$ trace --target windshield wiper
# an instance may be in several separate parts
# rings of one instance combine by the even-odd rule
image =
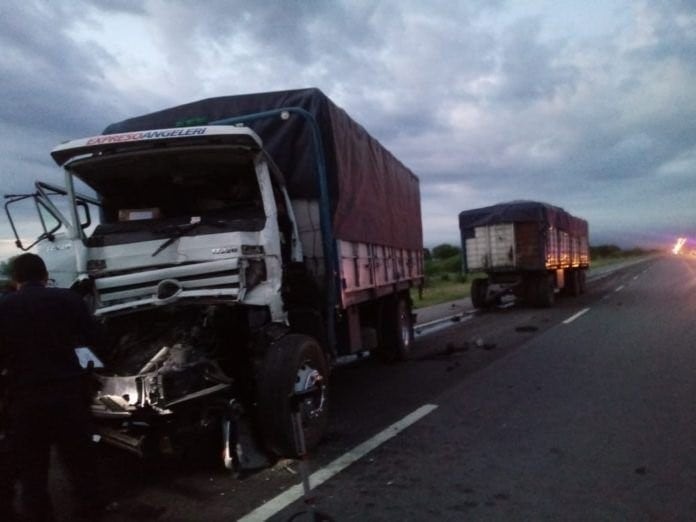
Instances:
[[[174,226],[174,233],[152,253],[152,257],[157,256],[162,251],[172,244],[187,233],[202,225],[214,226],[219,227],[223,227],[227,225],[227,222],[223,220],[207,221],[199,220],[193,222]]]

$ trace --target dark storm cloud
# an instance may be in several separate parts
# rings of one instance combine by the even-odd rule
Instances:
[[[556,62],[558,48],[563,46],[564,42],[552,42],[544,44],[539,41],[541,22],[540,18],[529,18],[517,22],[505,32],[501,55],[501,68],[502,82],[497,95],[498,99],[504,103],[527,104],[546,98],[552,98],[562,90],[572,92],[575,88],[580,73],[575,66]]]
[[[24,1],[4,3],[0,8],[0,76],[0,170],[3,193],[31,193],[36,178],[59,183],[62,177],[49,156],[50,150],[63,140],[100,132],[106,120],[122,114],[123,98],[111,93],[104,79],[104,69],[117,66],[113,58],[99,47],[78,44],[66,33],[73,21],[84,18],[89,6],[80,3]],[[11,235],[4,217],[0,222],[0,237],[6,238]],[[16,217],[20,224],[36,217],[20,212]],[[0,251],[0,257],[7,255],[7,251]]]
[[[693,60],[696,53],[696,22],[693,17],[696,12],[696,1],[689,0],[656,1],[654,7],[656,15],[654,23],[654,42],[641,52],[648,53],[653,53],[654,56],[662,58],[671,56],[684,60],[684,62],[693,64]]]
[[[99,113],[94,105],[90,106],[101,75],[101,60],[107,58],[96,49],[87,49],[77,46],[64,34],[65,19],[75,15],[72,10],[60,7],[61,3],[49,4],[45,3],[23,2],[10,9],[4,9],[0,18],[0,44],[4,50],[0,57],[0,74],[4,80],[0,83],[0,119],[4,124],[31,129],[39,133],[52,132],[60,129],[70,131],[84,130],[97,122]]]
[[[144,15],[146,11],[143,0],[91,0],[90,4],[107,13],[126,13]]]
[[[49,149],[61,140],[98,132],[110,121],[209,96],[316,86],[323,90],[421,177],[427,243],[457,239],[456,215],[460,210],[516,198],[543,199],[591,219],[591,229],[603,240],[618,236],[625,242],[665,234],[671,225],[687,226],[696,191],[696,78],[696,5],[688,1],[618,3],[614,9],[622,21],[600,20],[599,29],[560,34],[551,30],[565,11],[563,1],[533,13],[517,4],[498,2],[346,2],[304,1],[112,2],[96,0],[76,3],[19,3],[11,8],[0,7],[0,97],[0,129],[3,181],[13,187],[30,186],[27,180],[50,165]],[[156,54],[144,50],[137,58],[146,64],[138,72],[129,70],[119,53],[97,35],[77,41],[70,30],[79,22],[95,30],[115,18],[141,24],[140,38],[148,39]],[[127,25],[111,29],[128,38]],[[148,75],[151,86],[137,75]]]

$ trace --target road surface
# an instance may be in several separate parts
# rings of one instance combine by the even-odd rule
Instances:
[[[696,265],[680,259],[662,259],[626,272],[577,307],[577,311],[499,360],[429,401],[439,408],[317,490],[321,510],[345,520],[696,520],[696,341]],[[272,520],[280,520],[299,507],[295,504]]]
[[[316,489],[318,508],[340,520],[696,520],[696,326],[696,264],[677,258],[659,258],[636,264],[591,284],[587,294],[575,299],[560,299],[554,309],[542,310],[516,306],[468,316],[454,326],[419,338],[408,362],[387,366],[368,360],[335,370],[332,376],[332,423],[326,440],[312,457],[311,467],[324,482]],[[284,520],[303,507],[290,489],[298,483],[297,464],[288,460],[239,481],[198,460],[168,462],[159,467],[148,466],[118,452],[104,451],[103,468],[118,510],[106,516],[107,521],[138,520],[262,520]],[[66,506],[65,484],[53,483],[58,506]]]

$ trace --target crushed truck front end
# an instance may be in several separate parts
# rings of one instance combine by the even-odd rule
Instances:
[[[93,348],[101,367],[94,370],[98,385],[92,409],[104,440],[142,455],[151,450],[174,450],[196,440],[201,431],[215,431],[228,437],[240,430],[231,428],[229,423],[254,407],[258,369],[253,364],[262,357],[249,352],[267,341],[267,331],[283,330],[287,320],[282,297],[283,245],[292,242],[292,229],[281,235],[276,204],[283,204],[282,186],[275,185],[259,139],[249,128],[214,126],[179,129],[165,129],[98,136],[60,145],[51,154],[64,169],[70,212],[59,219],[71,225],[42,251],[51,270],[52,260],[60,261],[64,274],[66,253],[73,258],[73,277],[63,279],[86,298],[106,332],[104,345]],[[86,192],[100,219],[89,227],[81,226],[77,192]],[[232,455],[237,441],[226,440],[226,465],[240,457]]]

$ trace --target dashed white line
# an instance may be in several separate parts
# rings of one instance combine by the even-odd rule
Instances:
[[[624,285],[621,285],[615,289],[615,292],[617,292],[621,291],[624,287]]]
[[[427,403],[366,441],[336,459],[323,468],[316,471],[309,478],[312,487],[317,487],[331,478],[385,442],[394,437],[402,431],[435,410],[439,406]],[[240,522],[253,522],[266,520],[303,496],[302,484],[297,484],[259,507],[250,513],[239,519]]]
[[[574,321],[586,313],[591,309],[589,308],[585,308],[563,321],[563,324],[568,324]]]
[[[633,280],[637,280],[639,276],[637,275],[633,277]]]

